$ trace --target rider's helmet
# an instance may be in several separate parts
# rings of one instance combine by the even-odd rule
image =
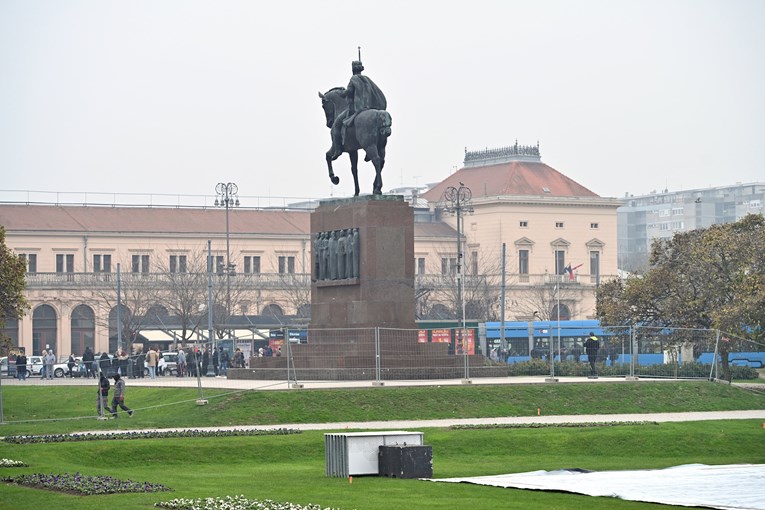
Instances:
[[[352,70],[354,74],[360,72],[364,70],[364,66],[360,60],[356,60],[352,62]]]

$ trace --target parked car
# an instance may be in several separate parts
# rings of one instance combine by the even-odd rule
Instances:
[[[42,356],[30,355],[32,356],[27,356],[27,376],[40,376],[44,365]],[[56,363],[53,367],[54,377],[63,377],[68,368],[66,363]],[[0,376],[9,376],[8,369],[8,357],[4,357],[0,359]],[[11,361],[10,377],[16,377],[16,370],[15,361]]]
[[[54,376],[58,378],[62,378],[66,376],[69,371],[68,362],[68,358],[64,362],[55,364],[54,367]],[[77,356],[75,359],[75,365],[72,369],[72,377],[79,377],[84,376],[85,371],[81,356]]]
[[[27,376],[40,376],[44,365],[42,356],[29,355],[27,358]]]
[[[165,351],[162,354],[161,362],[164,362],[163,373],[166,375],[177,375],[177,352]]]
[[[27,356],[28,362],[28,375],[37,376],[41,376],[44,363],[43,362],[43,356]],[[53,373],[54,377],[60,378],[64,376],[68,370],[67,362],[58,362],[53,364]]]
[[[10,361],[10,374],[9,369],[8,357],[0,357],[0,377],[16,377],[15,360]]]

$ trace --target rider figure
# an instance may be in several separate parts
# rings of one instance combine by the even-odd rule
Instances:
[[[340,94],[348,100],[348,110],[339,116],[338,121],[342,121],[342,131],[341,138],[344,142],[346,128],[351,125],[357,114],[365,110],[372,109],[383,110],[387,110],[387,102],[383,93],[379,88],[369,77],[361,75],[364,67],[361,61],[357,60],[352,62],[352,76],[346,90]],[[335,125],[340,124],[337,121]]]

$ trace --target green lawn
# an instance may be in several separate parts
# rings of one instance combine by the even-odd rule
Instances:
[[[128,387],[126,403],[137,411],[133,418],[101,422],[94,420],[96,392],[94,388],[77,386],[3,386],[4,425],[0,427],[0,435],[70,432],[81,430],[132,428],[197,427],[256,424],[319,423],[354,421],[514,416],[554,415],[765,409],[765,395],[744,391],[732,386],[707,382],[677,382],[602,383],[592,384],[538,384],[494,386],[392,387],[353,389],[264,391],[243,391],[205,390],[208,406],[196,406],[197,390],[186,388],[162,388]]]
[[[77,496],[0,484],[0,508],[40,510],[41,506],[60,509],[151,508],[152,503],[177,497],[197,497],[242,494],[251,498],[322,504],[347,510],[404,509],[643,509],[668,507],[605,498],[371,477],[355,477],[353,481],[325,477],[323,432],[307,432],[291,435],[196,439],[118,440],[20,445],[0,443],[0,457],[28,462],[29,468],[0,468],[0,474],[80,472],[164,484],[174,489],[174,493],[95,496]],[[206,392],[211,404],[199,408],[194,402],[196,391],[185,389],[128,388],[128,404],[139,410],[134,417],[103,422],[90,418],[60,420],[93,414],[95,395],[91,388],[3,386],[4,420],[54,419],[42,422],[0,425],[0,434],[127,428],[316,422],[485,416],[536,415],[538,406],[547,414],[607,413],[737,409],[763,409],[765,397],[724,385],[703,382],[651,383],[634,384],[621,383],[361,389],[234,393],[214,398],[214,391]],[[433,446],[434,477],[472,476],[557,468],[613,469],[654,468],[693,463],[765,463],[765,433],[761,420],[744,420],[567,428],[423,429],[426,444]]]

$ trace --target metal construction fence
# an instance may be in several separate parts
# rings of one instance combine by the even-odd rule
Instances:
[[[165,375],[195,376],[222,375],[237,379],[304,381],[359,381],[469,379],[485,377],[539,376],[547,378],[568,377],[683,378],[741,380],[758,378],[758,369],[765,368],[765,343],[714,330],[634,326],[602,327],[592,324],[573,326],[547,322],[504,328],[503,336],[484,323],[465,328],[396,329],[390,328],[322,329],[285,327],[281,335],[261,340],[227,340],[186,346],[186,362],[183,368],[177,364],[175,352],[164,352]],[[53,377],[89,377],[101,370],[110,376],[117,372],[129,377],[145,377],[149,371],[143,355],[94,360],[91,373],[80,359],[70,372],[66,362],[54,365]],[[41,374],[41,356],[30,356],[27,374],[34,377]],[[1,376],[16,377],[15,364],[3,357]],[[588,349],[585,343],[592,332],[598,338],[598,350]],[[215,354],[225,351],[229,362],[220,366]]]
[[[624,326],[597,328],[599,350],[588,352],[584,345],[590,332],[580,328],[548,328],[538,331],[527,329],[521,334],[509,334],[503,339],[487,338],[481,328],[401,329],[375,328],[343,329],[307,329],[296,335],[293,331],[284,335],[293,341],[282,341],[280,356],[259,355],[256,349],[244,371],[235,371],[229,377],[271,380],[367,380],[372,381],[527,376],[591,376],[671,378],[732,379],[757,378],[757,369],[765,367],[765,344],[713,330]]]

